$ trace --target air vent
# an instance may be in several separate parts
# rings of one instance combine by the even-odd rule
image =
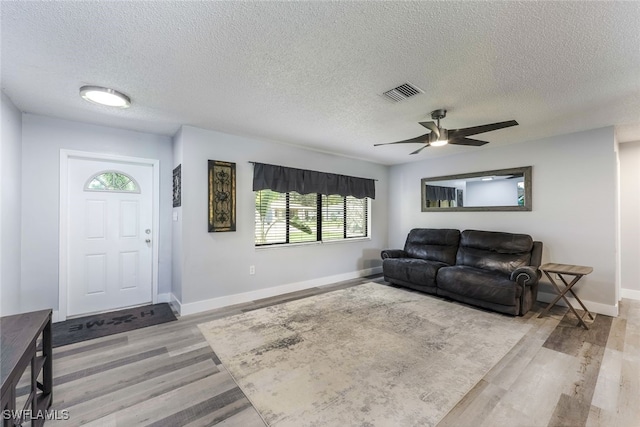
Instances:
[[[422,90],[414,86],[409,83],[405,83],[395,88],[385,92],[382,94],[394,102],[399,102],[408,98],[419,94],[424,92]]]

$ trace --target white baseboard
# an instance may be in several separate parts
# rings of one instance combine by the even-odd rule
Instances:
[[[618,317],[618,305],[609,305],[585,300],[581,299],[582,301],[589,311],[614,317]],[[538,292],[537,300],[545,303],[549,303],[557,297],[557,294],[542,292]],[[567,297],[567,298],[575,309],[581,309],[577,301],[571,297]],[[566,307],[566,303],[561,299],[555,304]]]
[[[621,297],[623,298],[636,300],[640,300],[640,291],[636,290],[626,289],[622,288],[624,289],[621,289]]]
[[[59,317],[59,311],[57,310],[53,310],[52,313],[52,323],[56,323],[60,322]]]
[[[181,308],[182,304],[181,303],[176,296],[172,293],[170,293],[170,299],[169,303],[172,307],[174,311],[181,315]]]
[[[171,303],[181,316],[189,315],[237,304],[243,303],[311,288],[335,283],[381,273],[383,267],[375,267],[350,273],[330,276],[268,288],[242,293],[204,300],[191,303],[183,303],[176,298],[175,295],[171,294]]]

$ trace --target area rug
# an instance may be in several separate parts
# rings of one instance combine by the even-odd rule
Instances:
[[[213,350],[269,426],[432,426],[441,420],[456,404],[524,335],[530,327],[519,318],[490,313],[421,294],[374,283],[361,285],[215,320],[198,326]]]
[[[96,338],[146,327],[177,320],[168,303],[156,304],[126,309],[112,312],[93,315],[72,319],[52,324],[52,347],[57,347]]]

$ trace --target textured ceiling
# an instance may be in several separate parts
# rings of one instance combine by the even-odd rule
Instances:
[[[394,164],[617,124],[619,140],[640,140],[640,2],[150,2],[43,2],[1,1],[1,65],[2,89],[22,111],[99,124],[172,135],[182,124],[298,145],[387,164]],[[414,156],[407,155],[420,146],[413,144],[376,147],[372,144],[416,137],[426,131],[416,122],[427,119],[430,111],[441,107],[450,110],[442,124],[449,129],[514,119],[521,125],[477,136],[493,143],[484,147],[431,147]],[[116,111],[87,103],[78,96],[78,87],[87,84],[108,86],[131,95],[132,108]],[[395,104],[382,97],[382,92],[409,81],[425,93]]]

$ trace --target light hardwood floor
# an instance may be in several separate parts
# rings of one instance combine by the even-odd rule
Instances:
[[[264,426],[262,419],[228,374],[199,331],[197,325],[214,319],[360,284],[370,281],[383,283],[380,275],[316,288],[181,318],[177,321],[62,347],[54,349],[54,403],[52,409],[69,411],[70,420],[47,422],[47,425],[132,426],[234,426],[243,427]],[[556,307],[544,318],[537,317],[543,306],[539,305],[524,317],[532,326],[530,331],[458,404],[438,425],[445,426],[603,426],[640,427],[640,301],[622,300],[620,317],[596,316],[589,331],[576,326],[577,321],[566,308]]]

